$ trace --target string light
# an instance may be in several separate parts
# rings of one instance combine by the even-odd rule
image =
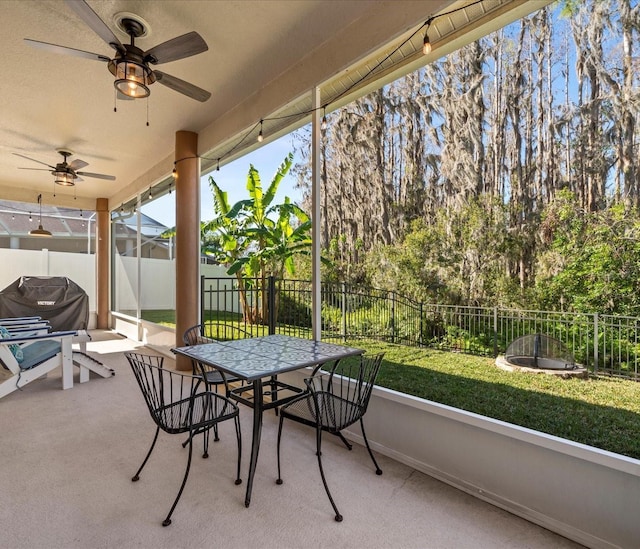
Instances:
[[[33,221],[33,214],[31,210],[25,210],[11,206],[5,206],[11,210],[11,220],[15,221],[16,217],[16,213],[14,212],[19,212],[19,214],[28,214],[29,221]],[[63,219],[77,219],[74,217],[69,217],[67,216],[72,214],[65,215],[59,211],[57,215],[50,211],[49,217],[53,218],[57,217]],[[84,218],[84,209],[77,209],[75,215],[79,215],[80,218]],[[3,213],[9,213],[7,210]],[[38,195],[41,197],[43,195]],[[42,200],[42,198],[39,199]]]
[[[423,54],[427,55],[432,52],[433,48],[427,32],[435,20],[459,11],[467,9],[481,3],[485,0],[475,0],[474,2],[446,12],[440,13],[429,18],[406,39],[373,67],[339,94],[332,99],[330,103],[334,103],[346,95],[363,81],[368,78],[373,74],[394,55],[399,51],[419,33],[423,29],[425,29],[423,41]],[[244,136],[230,149],[224,154],[217,159],[216,171],[219,171],[220,160],[232,155],[245,141],[255,130],[259,126],[259,132],[256,140],[260,143],[264,140],[263,126],[265,121],[271,121],[280,120],[297,117],[303,117],[311,114],[317,110],[317,108],[313,108],[306,111],[288,115],[263,118],[244,134]],[[328,125],[326,114],[328,103],[320,107],[323,111],[323,115],[320,127],[323,131],[327,129]],[[178,178],[175,166],[172,173],[174,179]],[[210,158],[196,156],[191,158],[201,158],[207,160],[215,160]],[[174,162],[174,166],[178,162],[187,158]]]
[[[149,187],[148,199],[150,200],[154,199],[153,198],[151,187]]]
[[[428,55],[432,51],[432,47],[428,36],[428,31],[431,24],[434,18],[430,18],[426,23],[426,27],[423,42],[423,53],[424,55]]]

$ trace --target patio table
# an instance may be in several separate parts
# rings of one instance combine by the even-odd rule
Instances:
[[[362,355],[365,350],[278,334],[230,341],[220,341],[192,346],[181,347],[173,349],[174,353],[189,357],[248,382],[247,384],[231,390],[230,397],[253,408],[253,424],[251,453],[245,500],[246,508],[250,505],[252,488],[258,456],[261,436],[263,411],[285,404],[298,396],[304,389],[278,381],[276,375],[307,367],[314,367],[314,373],[325,363],[351,356]],[[271,399],[265,402],[265,396]]]

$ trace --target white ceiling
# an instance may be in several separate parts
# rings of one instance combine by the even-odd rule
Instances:
[[[208,51],[189,58],[156,66],[159,70],[192,83],[213,93],[208,102],[200,103],[155,82],[149,100],[118,101],[115,113],[113,79],[105,63],[33,48],[22,39],[28,38],[110,56],[114,51],[61,0],[1,0],[0,5],[2,64],[0,95],[0,198],[33,202],[41,192],[45,203],[93,209],[97,197],[109,198],[111,206],[127,200],[140,191],[167,178],[173,168],[175,132],[182,129],[199,133],[199,154],[223,154],[261,119],[292,109],[305,109],[310,88],[332,82],[332,89],[344,90],[355,67],[371,62],[419,28],[433,13],[470,3],[450,0],[155,0],[88,0],[88,4],[125,44],[130,39],[114,25],[114,15],[129,11],[149,22],[151,33],[135,42],[143,51],[174,37],[196,30],[208,44]],[[83,171],[115,175],[116,182],[87,178],[72,188],[56,187],[54,200],[53,176],[47,171],[23,170],[42,166],[11,154],[19,153],[52,165],[60,161],[57,148],[68,148],[89,165]],[[499,16],[489,8],[503,7],[502,13],[527,4],[526,12],[546,4],[548,0],[485,0],[477,19],[489,24]],[[413,39],[422,42],[422,32]],[[347,83],[336,87],[336,79]]]

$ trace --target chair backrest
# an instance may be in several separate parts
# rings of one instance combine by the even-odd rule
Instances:
[[[332,426],[342,429],[360,419],[366,412],[373,388],[385,353],[381,353],[373,356],[362,356],[357,360],[350,359],[337,361],[328,372],[320,371],[313,377],[305,381],[319,407],[323,422],[329,422]]]
[[[188,407],[186,406],[181,410],[171,406],[177,403],[182,402],[188,403],[192,397],[197,380],[193,376],[163,368],[164,357],[128,352],[124,352],[125,356],[130,364],[151,416],[156,424],[165,431],[171,430],[174,426],[188,421],[189,419],[185,414]],[[181,412],[184,417],[176,418],[169,415]]]
[[[198,324],[187,329],[183,336],[184,345],[194,345],[216,341],[222,341],[240,339],[252,337],[251,333],[235,325],[213,322],[208,322],[204,324]]]
[[[183,337],[183,341],[185,345],[190,346],[196,345],[204,343],[211,342],[210,338],[206,338],[203,334],[204,333],[202,324],[198,324],[189,328],[184,332]]]

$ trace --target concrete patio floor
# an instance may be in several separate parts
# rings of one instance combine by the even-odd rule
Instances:
[[[266,414],[251,506],[244,508],[244,485],[234,486],[235,442],[232,422],[221,425],[221,441],[212,445],[209,460],[201,459],[201,439],[196,440],[190,478],[168,528],[160,526],[177,492],[186,464],[187,451],[181,448],[179,436],[162,435],[138,483],[130,480],[144,457],[155,430],[123,352],[137,348],[140,352],[157,353],[110,331],[95,331],[88,347],[89,354],[117,372],[107,380],[92,374],[89,383],[77,384],[63,392],[58,371],[0,400],[0,412],[3,422],[0,438],[0,546],[5,549],[34,548],[241,548],[253,546],[263,548],[575,548],[581,546],[381,455],[377,456],[384,475],[376,476],[366,450],[357,444],[351,453],[334,437],[326,437],[323,456],[329,483],[345,521],[336,524],[318,474],[313,431],[300,425],[286,423],[283,438],[283,486],[275,485],[277,420],[273,413]],[[243,444],[242,476],[246,479],[252,420],[250,410],[241,409]]]

